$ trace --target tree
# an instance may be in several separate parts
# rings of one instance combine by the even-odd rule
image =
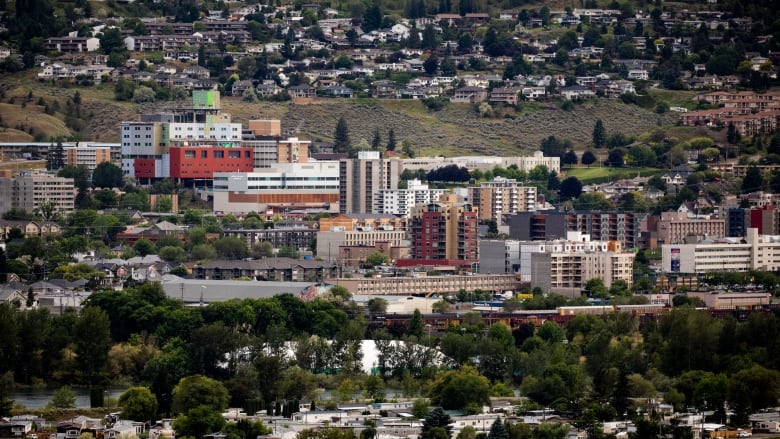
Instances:
[[[145,238],[141,238],[134,244],[133,248],[137,254],[141,256],[145,256],[151,254],[155,254],[157,250],[154,244],[149,240]]]
[[[547,138],[542,140],[540,148],[544,155],[548,157],[563,157],[567,150],[571,148],[571,143],[568,139],[564,140],[559,140],[554,136],[550,136]]]
[[[374,131],[372,139],[371,146],[373,150],[378,150],[382,142],[381,135],[378,128],[374,130]]]
[[[235,260],[247,257],[248,251],[245,241],[235,236],[228,236],[217,239],[212,243],[218,256],[222,258]]]
[[[439,62],[438,58],[433,54],[432,54],[424,61],[423,66],[424,71],[429,75],[434,75],[438,68]]]
[[[94,383],[97,379],[98,374],[103,370],[108,358],[110,335],[110,321],[106,312],[99,307],[86,307],[82,312],[75,324],[73,330],[77,360],[81,373],[87,382]]]
[[[53,395],[51,400],[48,405],[52,408],[61,409],[66,409],[75,408],[76,404],[76,394],[71,388],[67,386],[63,386],[56,390]]]
[[[600,148],[604,146],[606,142],[606,132],[603,123],[601,119],[597,119],[597,120],[594,126],[592,137],[592,143],[596,148]]]
[[[226,422],[224,418],[219,411],[209,406],[199,406],[188,411],[186,415],[180,416],[175,420],[173,425],[178,435],[182,437],[190,437],[199,438],[209,433],[222,430]]]
[[[622,148],[616,148],[609,151],[607,159],[606,164],[612,167],[622,167],[624,164],[624,156],[625,154]]]
[[[385,313],[387,309],[388,304],[387,300],[380,297],[376,297],[369,300],[367,306],[368,310],[371,315],[380,315]]]
[[[582,183],[575,177],[569,177],[564,180],[561,183],[559,191],[559,196],[562,201],[573,199],[579,197],[582,192]]]
[[[411,411],[411,414],[417,419],[421,419],[425,418],[429,415],[430,409],[430,401],[423,398],[419,398],[414,401]]]
[[[173,390],[173,410],[177,413],[187,413],[194,409],[202,407],[206,407],[210,410],[218,413],[227,408],[229,400],[228,391],[222,383],[213,379],[200,375],[193,375],[181,379]]]
[[[747,170],[744,178],[743,179],[741,188],[743,193],[749,193],[761,190],[764,186],[764,181],[763,176],[759,168],[755,166],[750,166]]]
[[[581,159],[581,163],[588,166],[588,167],[595,162],[596,162],[596,158],[595,154],[591,151],[585,151],[582,156]]]
[[[47,157],[47,170],[53,171],[62,169],[65,165],[65,157],[64,148],[61,140],[57,140],[56,144],[50,145]]]
[[[158,404],[156,396],[146,387],[131,387],[120,396],[118,402],[120,407],[122,407],[122,414],[123,418],[133,420],[146,422],[153,420],[157,412]]]
[[[394,151],[396,147],[396,140],[395,133],[393,128],[390,128],[388,132],[388,139],[387,143],[386,148],[389,151]]]
[[[501,420],[498,416],[492,425],[489,432],[487,438],[490,439],[508,439],[508,433],[505,427],[503,422]]]
[[[96,167],[92,174],[92,179],[93,183],[96,187],[109,188],[122,187],[123,174],[121,168],[110,162],[102,162],[96,166]]]
[[[409,335],[412,335],[420,339],[423,335],[424,324],[422,319],[422,315],[419,309],[415,309],[412,318],[409,323],[406,333]]]
[[[562,159],[562,162],[567,165],[573,165],[578,163],[578,158],[576,154],[573,150],[569,150],[569,151],[565,153]]]
[[[334,152],[341,153],[347,153],[350,151],[351,145],[347,123],[342,116],[338,121],[335,128],[334,137]]]
[[[442,429],[444,433],[444,438],[450,438],[452,432],[451,419],[449,415],[445,413],[443,409],[437,407],[427,415],[422,425],[420,437],[422,439],[441,439]]]
[[[463,366],[459,369],[440,373],[431,385],[430,393],[432,402],[441,405],[442,408],[449,410],[463,410],[470,406],[475,405],[481,407],[489,404],[490,390],[490,384],[488,379],[480,374],[474,367],[468,366]]]

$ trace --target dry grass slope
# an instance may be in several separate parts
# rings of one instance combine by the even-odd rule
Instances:
[[[248,104],[239,98],[223,97],[222,108],[240,122],[261,118],[282,119],[285,132],[308,139],[330,141],[339,118],[344,117],[348,124],[353,143],[370,142],[377,128],[385,142],[390,128],[394,130],[399,144],[405,140],[409,141],[419,155],[507,155],[524,153],[538,149],[541,140],[551,135],[572,140],[578,149],[586,147],[590,140],[595,120],[602,119],[608,132],[619,132],[636,135],[659,127],[673,125],[677,116],[671,113],[659,115],[647,110],[615,100],[595,100],[576,105],[572,111],[562,111],[556,103],[538,104],[524,104],[523,111],[517,112],[510,108],[496,108],[497,117],[482,118],[474,106],[466,104],[450,104],[438,112],[429,111],[420,101],[337,100],[325,99],[305,104],[291,102],[279,103],[261,102]],[[81,138],[107,142],[119,142],[119,124],[124,120],[136,120],[138,115],[186,104],[186,102],[161,102],[139,105],[113,100],[113,88],[108,85],[86,88],[60,88],[28,78],[14,78],[4,84],[5,102],[14,96],[17,104],[0,103],[0,113],[6,126],[13,129],[21,120],[50,136],[70,135],[61,113],[51,116],[44,114],[42,108],[33,104],[42,96],[47,102],[56,100],[63,104],[78,91],[82,98],[82,113],[87,124]],[[0,141],[32,140],[32,136],[12,130],[0,131]],[[23,109],[19,104],[31,90],[34,100]]]

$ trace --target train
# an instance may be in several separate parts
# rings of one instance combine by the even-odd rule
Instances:
[[[524,310],[509,312],[488,309],[443,313],[431,313],[422,315],[425,326],[435,332],[441,332],[452,326],[458,326],[468,321],[474,313],[478,313],[483,323],[487,326],[498,323],[502,323],[514,328],[528,324],[539,326],[548,321],[553,322],[564,327],[578,315],[604,315],[616,313],[627,313],[636,317],[641,326],[673,311],[671,306],[660,304],[643,304],[639,305],[609,305],[587,306],[562,306],[548,310]],[[770,313],[780,315],[780,303],[743,308],[724,309],[704,308],[711,316],[718,318],[732,317],[740,321],[746,320],[753,313]],[[413,314],[385,314],[380,316],[374,316],[371,323],[373,327],[381,327],[406,326]]]

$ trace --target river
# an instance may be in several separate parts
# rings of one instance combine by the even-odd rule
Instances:
[[[29,409],[35,409],[45,407],[51,400],[54,393],[57,389],[45,388],[24,388],[20,389],[15,389],[8,391],[8,397],[13,400],[15,404],[23,405]],[[76,394],[76,408],[90,408],[89,388],[85,387],[73,387],[72,389]],[[111,399],[112,403],[116,404],[118,397],[123,393],[125,389],[108,389],[108,395]]]

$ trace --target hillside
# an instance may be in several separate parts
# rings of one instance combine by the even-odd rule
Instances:
[[[640,134],[660,125],[673,125],[676,121],[676,113],[660,114],[615,100],[594,100],[574,106],[572,111],[562,111],[556,103],[525,103],[521,112],[506,108],[496,108],[494,117],[482,117],[471,104],[450,104],[438,112],[429,111],[420,101],[404,100],[340,100],[324,99],[306,103],[278,103],[262,102],[250,104],[238,98],[223,97],[223,109],[241,123],[254,118],[280,118],[285,131],[306,139],[330,141],[337,121],[342,115],[347,122],[353,143],[370,142],[377,128],[385,142],[389,128],[393,128],[399,143],[407,139],[420,154],[464,155],[469,154],[508,154],[537,149],[542,139],[551,135],[572,140],[578,148],[583,148],[590,140],[595,120],[602,119],[608,133]],[[113,100],[112,87],[72,88],[65,89],[50,87],[41,83],[10,80],[6,83],[5,96],[0,107],[0,115],[7,129],[0,131],[0,141],[32,140],[33,136],[12,128],[23,122],[49,137],[74,134],[64,125],[64,114],[47,115],[36,103],[41,97],[50,104],[56,100],[62,108],[78,91],[82,99],[81,112],[85,127],[80,134],[83,139],[111,142],[119,142],[118,126],[124,120],[135,120],[140,112],[150,112],[184,103],[166,102],[138,105]],[[30,91],[34,94],[30,104],[22,105]]]

